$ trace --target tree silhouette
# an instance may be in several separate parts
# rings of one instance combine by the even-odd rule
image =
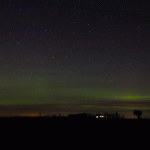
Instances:
[[[138,115],[137,116],[139,120],[141,115],[142,117],[142,111],[134,110],[134,115]]]

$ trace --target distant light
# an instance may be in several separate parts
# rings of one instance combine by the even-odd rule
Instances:
[[[104,118],[103,114],[102,116],[101,114],[100,118]]]
[[[104,118],[104,115],[99,115],[101,116],[97,115],[96,118]]]

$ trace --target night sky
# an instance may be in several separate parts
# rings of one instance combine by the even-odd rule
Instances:
[[[143,111],[142,117],[146,117],[150,118],[150,10],[150,1],[146,0],[141,1],[133,0],[78,0],[1,0],[0,3],[0,92],[0,116],[27,115],[38,115],[39,113],[52,115],[57,114],[66,115],[80,113],[102,113],[107,112],[111,113],[116,112],[127,117],[134,117],[133,112],[135,109]]]

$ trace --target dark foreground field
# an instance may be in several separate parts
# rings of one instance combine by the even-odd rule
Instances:
[[[67,134],[73,136],[77,134],[79,136],[83,136],[88,135],[85,137],[93,138],[90,135],[92,134],[106,137],[109,135],[114,136],[116,135],[121,136],[133,134],[135,138],[136,137],[135,135],[144,134],[148,132],[149,132],[150,123],[150,119],[139,119],[141,120],[135,119],[106,119],[86,118],[79,118],[59,117],[0,117],[1,129],[8,133],[18,134],[25,135],[23,134],[35,135],[39,136],[39,134],[47,134],[48,136],[55,135],[53,136],[59,135],[63,136]]]
[[[97,123],[110,122],[108,123],[115,122],[113,123],[117,122],[121,122],[119,123],[123,122],[136,123],[150,123],[150,119],[143,119],[145,118],[138,119],[134,119],[122,118],[104,119],[106,118],[102,119],[98,119],[93,117],[86,118],[78,117],[23,117],[18,116],[14,117],[0,117],[0,120],[1,122],[6,121],[32,121],[30,122],[35,121],[50,122],[69,122],[67,121],[72,122],[86,122]]]

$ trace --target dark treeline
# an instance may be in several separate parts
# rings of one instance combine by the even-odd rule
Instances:
[[[0,117],[0,119],[5,118],[17,118],[15,119],[20,118],[32,118],[41,119],[39,118],[44,119],[44,118],[47,119],[87,119],[102,120],[150,120],[150,119],[142,118],[138,117],[142,115],[142,112],[141,111],[137,111],[135,110],[133,114],[138,116],[137,117],[137,118],[132,119],[130,118],[125,118],[125,116],[124,115],[120,115],[118,112],[114,113],[110,113],[106,112],[102,114],[96,114],[86,113],[70,114],[67,116],[62,116],[60,113],[58,116],[54,114],[55,115],[49,116],[51,115],[42,115],[42,113],[38,113],[40,114],[36,116],[20,116],[4,117]]]

